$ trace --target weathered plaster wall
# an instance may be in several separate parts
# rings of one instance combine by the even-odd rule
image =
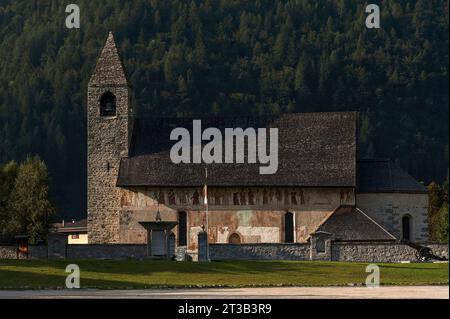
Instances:
[[[354,194],[352,189],[313,189],[291,188],[219,188],[209,187],[208,192],[209,214],[208,212],[209,236],[210,243],[227,243],[231,234],[236,233],[240,236],[243,243],[281,243],[284,239],[284,214],[291,211],[295,217],[295,233],[297,242],[305,242],[309,233],[315,230],[320,223],[337,207],[341,204],[354,204]],[[158,208],[163,220],[178,221],[178,212],[183,211],[187,212],[188,235],[188,250],[192,252],[197,249],[197,236],[206,222],[205,206],[201,188],[132,188],[121,189],[120,204],[122,209],[120,213],[119,224],[119,243],[145,243],[147,234],[138,221],[154,221]],[[178,228],[174,228],[174,232],[178,237]]]
[[[427,219],[428,199],[428,194],[387,193],[365,193],[356,195],[356,205],[395,236],[400,239],[402,238],[402,217],[409,214],[412,218],[411,223],[411,241],[416,242],[426,242],[428,239],[428,223]]]

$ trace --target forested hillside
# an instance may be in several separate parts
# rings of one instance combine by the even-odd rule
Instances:
[[[363,2],[358,0],[252,0],[158,0],[115,1],[111,0],[77,0],[81,10],[81,29],[65,29],[65,2],[57,0],[0,0],[0,164],[13,159],[21,161],[28,155],[38,154],[48,165],[53,182],[53,190],[60,216],[80,216],[85,212],[86,173],[86,89],[88,79],[109,30],[113,30],[129,76],[135,91],[138,113],[169,116],[199,115],[274,114],[285,112],[336,111],[360,111],[360,156],[395,157],[402,166],[418,179],[427,183],[433,180],[440,182],[447,177],[448,142],[448,0],[369,1],[381,6],[381,29],[366,29]]]

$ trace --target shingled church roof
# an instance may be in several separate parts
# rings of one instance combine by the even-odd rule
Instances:
[[[302,113],[286,114],[276,117],[252,118],[248,117],[232,118],[202,118],[202,128],[217,127],[223,132],[226,127],[233,128],[240,127],[244,129],[250,127],[256,128],[269,127],[278,128],[279,152],[279,164],[277,173],[270,175],[259,175],[260,164],[208,164],[208,186],[289,186],[322,187],[356,187],[356,113],[350,112],[341,113]],[[192,132],[192,119],[168,119],[143,118],[135,120],[130,152],[130,156],[121,160],[117,185],[122,187],[131,186],[202,186],[205,181],[205,164],[173,164],[169,156],[170,148],[176,142],[169,139],[171,130],[176,127],[183,127]]]
[[[410,175],[399,167],[389,159],[360,159],[357,164],[357,192],[363,193],[380,192],[401,192],[426,193],[427,191],[426,187],[419,183]]]
[[[362,211],[358,208],[351,206],[341,206],[334,211],[318,228],[316,231],[321,231],[333,234],[335,240],[340,241],[371,241],[376,240],[383,241],[387,240],[388,241],[396,240],[396,238]]]

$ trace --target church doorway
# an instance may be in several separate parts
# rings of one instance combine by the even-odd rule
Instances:
[[[186,246],[187,244],[187,213],[183,211],[178,213],[178,245],[181,246]]]
[[[162,256],[166,255],[165,250],[166,252],[165,241],[165,232],[161,230],[155,230],[151,232],[152,253],[155,256]]]
[[[294,220],[293,215],[291,212],[287,212],[284,217],[284,242],[287,243],[293,243],[294,241]]]

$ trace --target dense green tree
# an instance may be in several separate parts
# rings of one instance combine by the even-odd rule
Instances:
[[[8,237],[12,237],[19,234],[28,234],[32,243],[39,239],[44,239],[54,218],[55,210],[49,199],[49,189],[50,181],[45,163],[36,156],[34,157],[29,157],[17,168],[17,172],[6,206],[8,210],[6,218],[2,226]],[[2,170],[12,175],[14,168],[14,163],[6,166]]]
[[[10,216],[10,205],[11,192],[13,188],[17,175],[18,165],[16,162],[12,161],[0,167],[0,241],[11,240],[11,237],[6,230],[6,226]]]

